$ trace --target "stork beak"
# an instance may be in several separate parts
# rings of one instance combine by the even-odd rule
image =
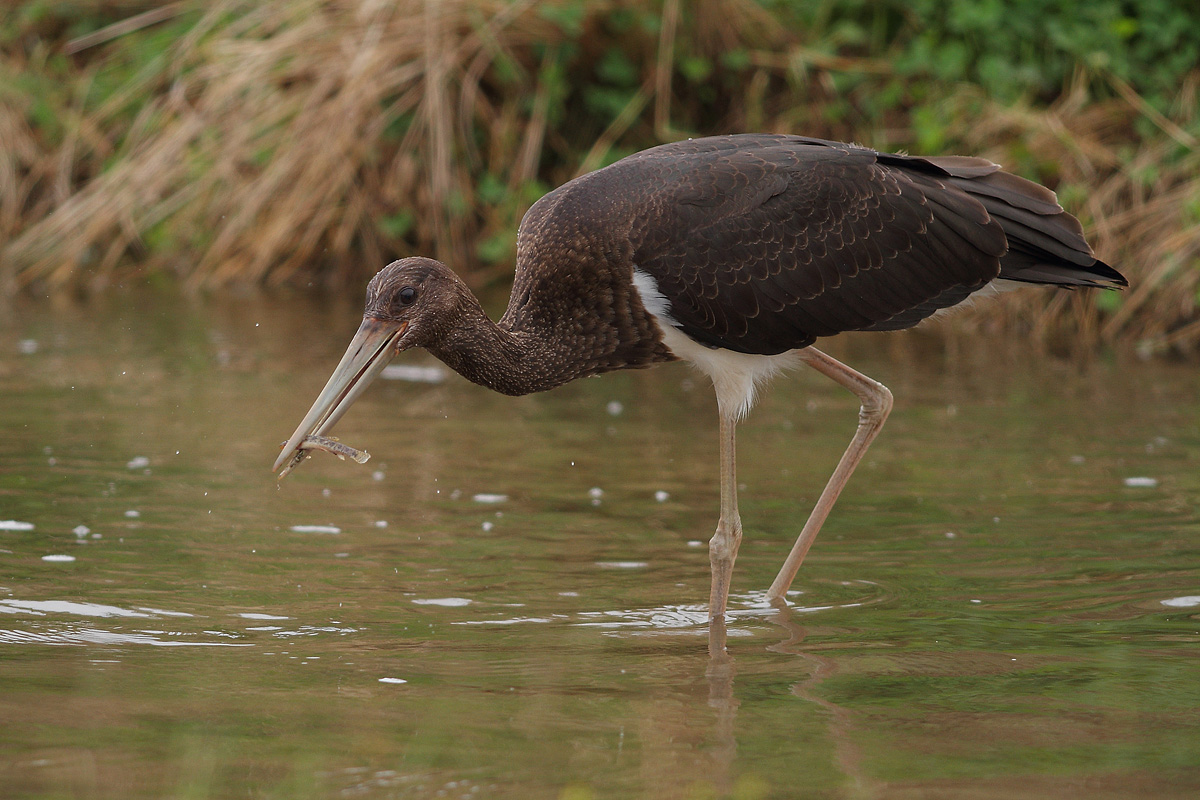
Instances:
[[[350,406],[373,381],[397,353],[397,346],[409,323],[389,321],[365,317],[361,325],[326,385],[301,423],[284,446],[273,467],[283,477],[305,458],[305,452],[299,447],[308,435],[323,435],[343,416]]]

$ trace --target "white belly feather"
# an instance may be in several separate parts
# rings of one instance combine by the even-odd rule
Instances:
[[[688,362],[712,380],[721,415],[739,420],[749,412],[755,401],[758,389],[781,371],[795,367],[802,363],[800,351],[795,350],[776,355],[762,355],[748,354],[720,348],[711,348],[693,340],[680,330],[669,314],[669,303],[659,290],[656,282],[650,274],[634,269],[633,283],[645,308],[651,313],[660,328],[664,342],[674,355]]]

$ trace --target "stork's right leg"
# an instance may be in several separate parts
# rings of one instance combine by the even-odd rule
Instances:
[[[709,550],[712,582],[710,591],[709,620],[722,619],[726,609],[733,568],[742,535],[742,530],[737,505],[737,494],[735,460],[735,419],[721,411],[720,417],[720,517],[716,532],[709,544]]]
[[[784,564],[768,591],[768,598],[774,600],[782,598],[790,586],[802,562],[839,495],[874,438],[879,433],[893,405],[892,394],[884,385],[858,372],[810,346],[799,352],[800,357],[811,367],[834,380],[858,396],[861,406],[857,431],[830,478]]]

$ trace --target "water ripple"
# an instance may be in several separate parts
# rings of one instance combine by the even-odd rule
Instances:
[[[0,630],[0,643],[9,644],[70,645],[99,644],[105,645],[124,644],[134,644],[167,647],[189,646],[194,647],[253,647],[251,643],[197,641],[166,639],[144,633],[124,633],[83,627],[77,628],[66,627],[61,629],[41,631]]]
[[[249,643],[202,641],[188,638],[196,634],[158,630],[144,630],[132,632],[108,631],[91,627],[86,623],[71,621],[52,621],[55,616],[64,616],[109,619],[145,619],[191,617],[191,614],[148,608],[130,609],[95,603],[54,600],[38,601],[6,599],[0,601],[0,613],[46,618],[44,622],[40,619],[28,630],[0,629],[0,644],[76,645],[96,644],[109,645],[131,644],[169,647],[190,646],[219,646],[248,647]],[[203,631],[208,635],[228,635],[213,631]]]
[[[559,622],[574,626],[638,632],[645,631],[669,631],[703,633],[708,627],[708,611],[706,603],[679,604],[646,609],[619,609],[600,611],[583,611],[572,614],[554,614],[547,616],[529,616],[458,621],[451,623],[461,625],[488,625],[507,626],[531,623],[539,624]],[[817,605],[804,605],[794,601],[804,593],[796,591],[790,592],[784,606],[790,613],[803,614],[874,605],[887,599],[888,594],[880,584],[865,580],[856,580],[842,584],[869,591],[869,596],[861,596],[850,601]],[[765,619],[780,612],[780,607],[768,600],[765,591],[731,595],[726,615],[729,620]],[[729,636],[751,635],[749,631],[730,630]]]
[[[138,617],[147,618],[155,616],[153,614],[94,603],[83,603],[67,601],[42,601],[0,600],[0,612],[9,613],[23,612],[39,616],[50,614],[67,614],[94,617]]]

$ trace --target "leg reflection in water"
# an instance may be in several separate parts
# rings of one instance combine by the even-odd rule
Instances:
[[[732,790],[731,779],[737,748],[735,724],[739,702],[734,695],[733,685],[736,672],[734,659],[726,650],[726,623],[724,617],[717,617],[709,621],[709,660],[705,675],[708,683],[708,704],[716,713],[713,738],[714,744],[712,754],[717,796],[728,796]]]
[[[861,750],[854,739],[855,713],[821,696],[821,684],[837,674],[838,660],[804,648],[803,644],[808,632],[791,609],[781,605],[768,619],[787,634],[780,643],[769,646],[766,650],[799,659],[807,666],[808,677],[792,685],[792,694],[820,709],[826,715],[828,735],[833,748],[836,765],[849,782],[844,796],[858,800],[869,800],[880,796],[884,787],[863,769]],[[740,701],[736,697],[734,687],[736,672],[735,657],[726,650],[727,632],[725,619],[719,618],[709,622],[709,659],[705,674],[708,685],[708,705],[715,713],[712,741],[713,778],[717,797],[732,794],[737,752],[736,721]]]

